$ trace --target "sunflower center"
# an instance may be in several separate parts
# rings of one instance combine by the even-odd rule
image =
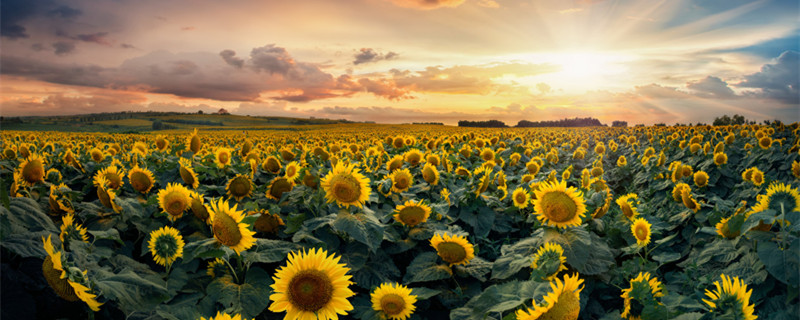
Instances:
[[[104,178],[108,180],[110,183],[110,187],[114,189],[118,189],[121,184],[121,178],[118,174],[110,172],[105,174]]]
[[[131,183],[134,189],[138,191],[142,192],[148,189],[153,185],[149,177],[145,173],[136,171],[130,176]]]
[[[647,233],[646,226],[642,225],[637,225],[636,228],[635,233],[636,231],[636,238],[639,240],[645,240],[647,237]]]
[[[634,213],[632,209],[630,204],[628,202],[624,202],[620,207],[621,207],[623,213],[626,217],[631,218],[633,217]]]
[[[515,202],[519,204],[522,204],[526,202],[527,200],[526,196],[524,192],[519,192],[515,197]]]
[[[186,198],[182,193],[178,192],[173,192],[165,196],[165,209],[170,215],[177,216],[181,215],[188,205]]]
[[[281,218],[268,213],[264,213],[255,221],[254,226],[256,230],[267,233],[277,233],[278,229],[281,224]]]
[[[405,300],[400,296],[396,294],[386,294],[381,298],[380,302],[381,308],[383,312],[390,316],[395,315],[402,313],[405,309],[406,305]]]
[[[294,166],[291,166],[287,168],[286,173],[287,176],[294,176],[296,174],[296,170]]]
[[[418,165],[421,159],[421,157],[419,154],[413,153],[414,154],[410,154],[407,158],[406,161],[413,166],[414,166]]]
[[[232,194],[237,197],[241,197],[245,196],[250,193],[250,184],[245,178],[241,177],[237,177],[232,181],[230,189],[231,193]]]
[[[226,153],[221,153],[218,157],[220,163],[228,163],[230,158],[228,154]]]
[[[278,159],[273,158],[269,158],[267,159],[266,168],[267,170],[274,173],[278,172],[280,169],[280,165],[277,160]]]
[[[411,206],[403,209],[399,212],[399,216],[403,223],[407,225],[412,227],[420,223],[425,217],[425,211],[423,208],[416,206]]]
[[[577,215],[577,206],[574,200],[564,192],[556,191],[554,192],[549,192],[543,195],[541,202],[544,210],[544,215],[550,220],[554,222],[566,222],[571,220]]]
[[[162,235],[156,238],[155,246],[155,250],[157,255],[165,259],[168,259],[173,256],[177,254],[178,244],[174,237],[170,235]]]
[[[345,203],[349,203],[356,202],[361,196],[360,192],[359,183],[356,178],[350,175],[338,175],[333,178],[332,186],[332,190],[335,197],[341,202]]]
[[[283,178],[277,178],[272,184],[270,190],[270,195],[276,199],[280,199],[285,192],[291,191],[292,187],[291,183],[287,179]]]
[[[214,233],[216,237],[223,245],[229,246],[234,246],[240,243],[242,236],[237,223],[231,216],[224,212],[217,212],[215,215],[212,227]]]
[[[389,166],[389,170],[392,171],[401,167],[402,165],[402,160],[398,160],[400,159],[393,161],[392,161]]]
[[[29,182],[34,183],[32,182],[42,181],[44,176],[44,170],[42,162],[39,160],[29,161],[23,168],[22,173],[24,179]]]
[[[571,291],[566,291],[559,296],[554,306],[539,318],[541,320],[553,320],[576,319],[578,318],[580,311],[580,303],[578,295]]]
[[[291,303],[303,311],[315,312],[323,308],[333,297],[333,284],[327,275],[321,271],[317,270],[304,270],[297,273],[291,280],[288,287],[288,296]]]
[[[52,257],[48,255],[45,259],[42,268],[43,274],[48,283],[54,290],[58,296],[68,301],[78,301],[78,298],[71,286],[69,284],[67,278],[61,279],[61,271],[54,268]]]
[[[465,248],[461,245],[457,243],[451,242],[442,242],[437,246],[437,250],[441,258],[445,261],[452,264],[460,262],[467,258],[467,254]]]
[[[408,178],[404,175],[399,175],[395,176],[395,187],[398,189],[402,190],[407,188],[409,183],[409,182]]]

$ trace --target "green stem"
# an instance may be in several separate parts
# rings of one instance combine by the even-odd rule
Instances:
[[[227,258],[223,258],[225,259],[221,259],[224,261],[231,271],[233,275],[236,282],[237,283],[239,283],[239,280],[236,271],[232,266],[228,260]]]

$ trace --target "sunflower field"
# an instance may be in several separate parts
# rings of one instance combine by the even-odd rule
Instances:
[[[2,317],[30,319],[497,319],[797,319],[800,309],[800,125],[767,125],[678,127],[489,129],[418,125],[378,125],[312,126],[282,130],[172,132],[168,135],[2,131],[0,170],[0,250],[2,261]]]

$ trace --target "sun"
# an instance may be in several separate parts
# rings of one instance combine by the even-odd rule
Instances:
[[[629,71],[626,62],[632,61],[632,57],[618,53],[589,50],[585,51],[564,51],[533,54],[524,59],[536,64],[547,63],[558,69],[551,73],[544,74],[531,80],[546,83],[553,88],[563,89],[568,92],[581,92],[589,90],[605,89],[609,85],[608,77],[623,75]]]

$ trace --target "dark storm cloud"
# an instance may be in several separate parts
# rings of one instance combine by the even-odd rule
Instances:
[[[371,48],[361,48],[358,53],[354,55],[355,60],[353,62],[355,65],[372,62],[375,62],[383,60],[390,60],[398,57],[400,55],[394,52],[389,52],[385,54],[380,53],[375,50]]]
[[[81,15],[81,10],[65,5],[58,5],[52,0],[3,0],[0,4],[0,36],[12,39],[26,38],[30,37],[27,29],[24,24],[31,19],[41,16],[59,19],[71,19]]]
[[[61,41],[51,44],[54,49],[54,53],[57,55],[61,56],[66,55],[73,52],[75,49],[75,44],[71,42],[66,42]]]
[[[778,100],[786,103],[795,104],[800,103],[800,53],[793,51],[784,51],[777,59],[775,64],[764,64],[759,72],[745,76],[743,81],[734,85],[738,87],[760,89],[760,92],[752,93],[757,96]]]
[[[48,12],[50,16],[55,16],[63,18],[68,19],[74,18],[80,16],[82,13],[82,11],[74,8],[69,7],[65,5],[62,5]]]
[[[226,63],[232,66],[236,67],[240,69],[244,66],[244,60],[235,56],[236,52],[232,50],[224,50],[219,53],[220,55]]]

